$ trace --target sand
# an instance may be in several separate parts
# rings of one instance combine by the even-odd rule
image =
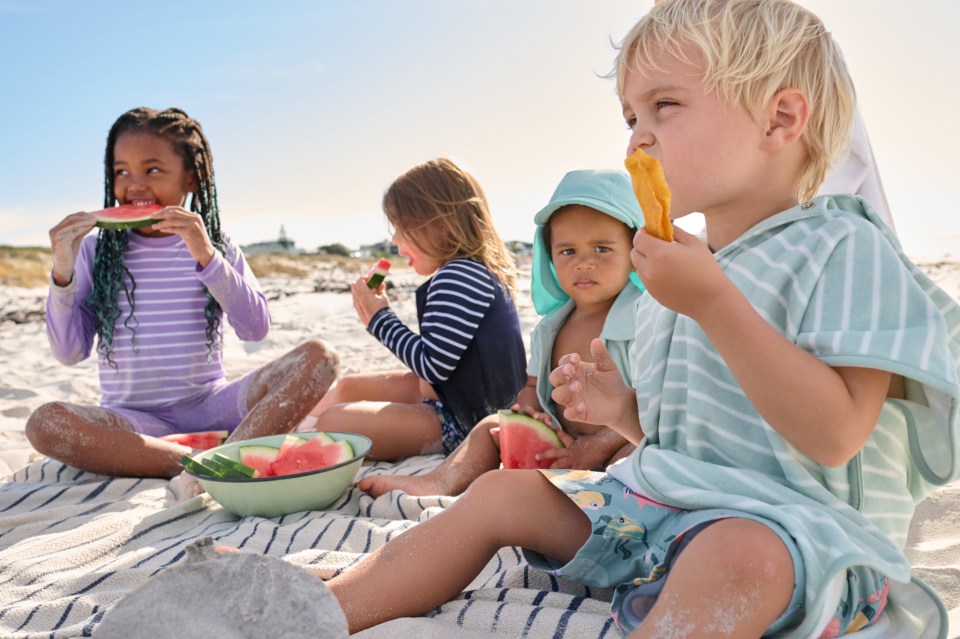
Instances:
[[[99,387],[96,363],[91,359],[72,367],[63,366],[50,356],[42,320],[42,310],[47,291],[42,288],[23,288],[0,286],[0,481],[37,456],[24,436],[24,424],[30,413],[43,403],[56,400],[95,404],[99,401]],[[323,338],[335,346],[340,354],[343,373],[403,368],[397,359],[364,330],[354,312],[349,294],[338,292],[356,275],[329,265],[314,266],[309,276],[273,276],[261,278],[261,284],[271,302],[273,326],[268,338],[259,343],[242,343],[231,335],[225,345],[225,358],[231,378],[276,358],[308,338]],[[960,482],[942,488],[919,506],[906,551],[918,574],[938,591],[951,613],[952,637],[960,636]],[[390,281],[397,286],[390,292],[393,306],[401,318],[415,326],[414,289],[423,280],[411,272],[399,268],[391,272]],[[919,264],[924,271],[955,299],[960,299],[960,262],[945,260]],[[518,306],[526,336],[538,319],[529,299],[529,272],[521,278],[522,289]]]

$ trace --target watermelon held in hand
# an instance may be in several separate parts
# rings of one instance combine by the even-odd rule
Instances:
[[[385,278],[391,266],[391,262],[385,258],[380,258],[371,268],[365,277],[366,283],[368,287],[376,291]]]
[[[554,448],[562,448],[563,444],[553,429],[542,422],[522,413],[500,410],[499,440],[501,461],[505,469],[526,469],[549,468],[553,461],[549,460],[537,461],[536,455]]]
[[[151,216],[155,213],[160,211],[165,207],[158,205],[137,206],[129,205],[122,205],[91,212],[96,219],[96,226],[108,230],[126,230],[144,227],[154,224],[159,221]]]
[[[229,431],[225,430],[218,430],[216,431],[205,431],[189,433],[178,433],[160,437],[162,439],[190,447],[194,450],[207,450],[221,445],[229,435]]]

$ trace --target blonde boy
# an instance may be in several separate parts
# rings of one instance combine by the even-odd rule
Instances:
[[[549,376],[568,419],[609,425],[638,446],[634,454],[605,473],[498,471],[485,474],[447,511],[400,536],[329,583],[354,631],[394,617],[426,613],[464,588],[502,545],[523,545],[543,568],[594,586],[614,586],[613,618],[632,637],[829,637],[873,625],[872,636],[912,636],[905,618],[884,613],[891,582],[908,582],[911,569],[900,552],[915,503],[934,486],[957,478],[958,379],[960,308],[906,260],[892,235],[861,200],[847,195],[810,200],[846,136],[853,108],[852,86],[835,45],[817,17],[787,0],[665,0],[627,35],[617,60],[618,89],[631,132],[629,152],[641,149],[660,161],[672,193],[675,217],[699,210],[706,218],[707,244],[677,228],[670,244],[638,232],[632,260],[649,293],[640,300],[632,361],[635,390],[625,386],[599,340],[592,344],[592,364],[567,355]],[[611,496],[605,509],[582,508],[571,498],[587,489]]]

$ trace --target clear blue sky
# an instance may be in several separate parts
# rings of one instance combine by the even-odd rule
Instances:
[[[503,238],[530,240],[533,216],[567,169],[621,167],[627,137],[611,81],[598,76],[609,71],[616,42],[652,4],[652,0],[520,0],[290,1],[266,2],[171,0],[155,3],[106,0],[0,0],[0,244],[47,245],[47,230],[69,212],[99,208],[102,198],[102,157],[106,131],[119,113],[136,106],[179,106],[202,122],[212,145],[225,230],[242,243],[276,238],[281,223],[303,249],[334,242],[356,246],[386,237],[379,206],[383,190],[395,176],[416,163],[445,154],[477,174],[486,191]],[[960,255],[960,161],[960,128],[955,115],[960,99],[960,3],[955,0],[802,0],[832,27],[847,56],[894,217],[907,252],[919,256]]]

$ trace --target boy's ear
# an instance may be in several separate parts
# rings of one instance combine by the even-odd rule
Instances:
[[[799,139],[806,127],[809,119],[809,104],[805,95],[799,89],[785,88],[775,93],[770,100],[765,114],[767,118],[766,142],[769,150],[774,150],[786,146]]]

